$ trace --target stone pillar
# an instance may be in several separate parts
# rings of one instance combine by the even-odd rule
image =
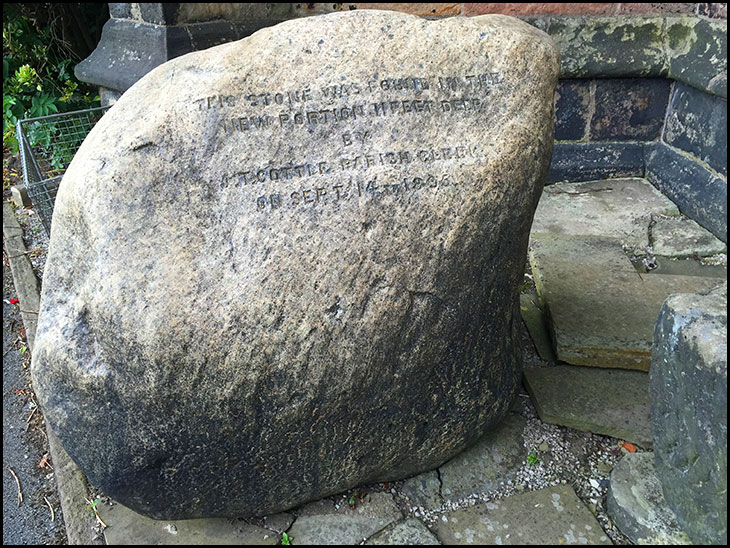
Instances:
[[[291,18],[292,4],[256,3],[223,4],[217,3],[199,4],[185,3],[109,3],[110,19],[103,28],[101,40],[94,52],[74,69],[79,80],[99,86],[102,105],[111,104],[140,78],[157,66],[171,59],[193,51],[205,49],[215,45],[243,38],[264,27],[270,26]]]

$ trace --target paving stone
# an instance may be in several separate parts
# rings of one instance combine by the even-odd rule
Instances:
[[[604,180],[576,183],[558,183],[546,187],[538,205],[532,227],[532,233],[550,233],[576,235],[587,235],[613,237],[621,241],[624,245],[637,250],[645,250],[649,244],[649,226],[653,215],[678,216],[679,212],[676,206],[644,179],[630,178],[632,179]]]
[[[287,512],[283,512],[273,515],[264,517],[264,527],[275,532],[280,533],[287,530],[294,520],[295,516]]]
[[[511,545],[536,544],[612,544],[598,522],[587,507],[581,502],[570,486],[558,485],[535,491],[512,496],[498,501],[482,504],[445,514],[439,522],[437,535],[442,544],[507,544]]]
[[[233,519],[219,518],[212,518],[181,520],[155,520],[141,515],[118,503],[112,505],[98,504],[97,509],[103,521],[109,525],[104,530],[104,535],[107,545],[145,544],[152,545],[277,545],[280,537],[271,531]]]
[[[439,545],[440,543],[437,539],[422,522],[414,518],[411,518],[391,526],[379,533],[375,535],[364,544],[368,545]]]
[[[528,368],[523,371],[525,384],[540,418],[544,422],[610,436],[628,441],[643,447],[651,447],[652,441],[650,419],[649,376],[646,372],[616,369],[591,368],[576,366],[562,365],[558,366]]]
[[[293,540],[294,544],[358,544],[403,517],[389,493],[370,493],[363,502],[359,502],[353,510],[345,504],[337,508],[331,501],[325,500],[308,504],[301,508],[299,515],[287,533]]]
[[[500,483],[513,477],[520,468],[525,455],[523,436],[526,420],[517,415],[508,414],[498,427],[484,436],[476,445],[465,451],[439,468],[442,486],[441,493],[444,499],[455,501],[466,498],[475,493],[485,493],[497,488]]]
[[[608,514],[623,534],[636,544],[692,544],[686,533],[682,532],[674,514],[665,501],[661,484],[655,473],[653,452],[626,454],[615,466],[612,472],[606,501]]]
[[[690,257],[694,256],[705,257],[728,252],[725,244],[711,233],[689,218],[679,217],[659,218],[651,228],[651,244],[655,255],[670,257]]]
[[[427,508],[436,508],[444,502],[441,496],[441,485],[437,471],[429,471],[407,479],[403,483],[399,492],[407,497],[412,506]]]
[[[558,359],[572,364],[635,369],[649,371],[654,325],[663,302],[671,293],[692,293],[710,289],[722,283],[723,279],[697,276],[678,276],[654,274],[640,275],[634,268],[618,241],[603,237],[537,233],[532,233],[529,254],[541,306],[548,316]]]

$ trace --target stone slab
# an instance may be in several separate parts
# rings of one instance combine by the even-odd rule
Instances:
[[[650,242],[654,253],[660,256],[681,258],[697,256],[706,257],[728,252],[726,244],[717,238],[710,232],[694,221],[686,217],[681,216],[656,219],[650,230]]]
[[[631,178],[627,179],[604,180],[576,183],[558,183],[546,187],[538,205],[533,223],[532,233],[552,233],[559,234],[605,236],[617,239],[623,244],[638,251],[645,250],[649,245],[649,227],[653,215],[678,216],[679,212],[675,205],[644,179]]]
[[[682,545],[693,544],[681,529],[674,514],[665,501],[660,483],[656,476],[654,465],[654,455],[650,452],[625,454],[614,467],[611,475],[606,502],[608,514],[623,534],[636,544]]]
[[[23,239],[23,231],[10,204],[3,203],[3,234],[7,255],[10,262],[14,285],[20,302],[21,314],[26,332],[26,338],[31,349],[34,345],[40,304],[40,286],[30,261],[26,254],[27,250]]]
[[[371,493],[361,502],[357,502],[355,508],[351,508],[345,503],[337,507],[329,500],[323,500],[308,504],[301,508],[299,515],[287,533],[295,544],[321,544],[326,545],[349,544],[358,544],[382,530],[389,525],[403,518],[390,493]]]
[[[514,477],[521,466],[526,454],[523,439],[523,432],[527,421],[518,415],[508,414],[504,420],[492,431],[484,436],[479,442],[439,468],[441,483],[441,493],[445,501],[456,501],[466,499],[471,495],[487,493],[497,488],[499,484]]]
[[[11,192],[13,201],[17,207],[27,207],[32,205],[26,186],[22,184],[19,184],[11,186]]]
[[[652,274],[642,276],[634,268],[618,241],[606,237],[532,233],[529,255],[541,304],[548,316],[558,358],[571,364],[649,370],[654,324],[664,300],[672,293],[693,292],[710,289],[722,283],[723,279],[695,276],[679,276]]]
[[[220,518],[210,518],[183,520],[155,520],[141,515],[118,503],[111,505],[100,503],[96,507],[101,519],[109,526],[104,529],[104,535],[107,545],[269,545],[277,545],[280,537],[272,531],[232,519]]]
[[[365,544],[368,545],[440,545],[439,541],[423,523],[414,518],[410,518],[387,528],[370,538]]]
[[[549,329],[546,323],[545,315],[539,305],[539,298],[534,288],[526,292],[521,293],[520,298],[520,307],[521,315],[535,348],[542,359],[546,361],[553,362],[557,359],[555,355]]]
[[[445,514],[439,523],[437,535],[442,544],[498,544],[513,545],[536,544],[556,545],[561,544],[611,544],[595,517],[581,501],[570,486],[558,485],[535,491],[512,496],[495,502],[490,502]]]
[[[610,436],[631,442],[643,447],[651,447],[652,443],[649,409],[649,376],[646,372],[614,369],[591,368],[576,366],[562,365],[547,367],[526,368],[523,373],[525,384],[540,418],[544,422]]]

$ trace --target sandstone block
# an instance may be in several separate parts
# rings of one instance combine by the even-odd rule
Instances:
[[[91,482],[132,509],[159,519],[272,514],[365,483],[402,479],[438,466],[481,438],[506,412],[519,385],[519,295],[530,225],[548,167],[553,139],[553,95],[559,70],[558,52],[547,35],[514,18],[493,16],[432,21],[393,12],[359,10],[290,21],[260,31],[246,39],[186,55],[159,66],[128,90],[93,129],[66,173],[56,202],[33,368],[35,387],[49,423]]]

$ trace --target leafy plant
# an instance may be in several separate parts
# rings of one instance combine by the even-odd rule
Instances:
[[[90,4],[4,4],[3,15],[3,145],[16,152],[18,144],[15,133],[18,120],[98,106],[99,98],[94,87],[77,82],[72,73],[73,66],[81,60],[88,52],[80,54],[70,44],[68,20],[72,17],[81,17]],[[28,135],[31,146],[48,146],[52,140],[54,128],[47,129],[31,128]],[[74,20],[77,27],[83,24]],[[83,33],[88,34],[88,29],[83,28]]]
[[[535,450],[527,457],[527,463],[532,466],[537,465],[540,461]]]
[[[292,537],[289,536],[286,532],[282,532],[281,543],[281,545],[290,545],[291,543]]]

